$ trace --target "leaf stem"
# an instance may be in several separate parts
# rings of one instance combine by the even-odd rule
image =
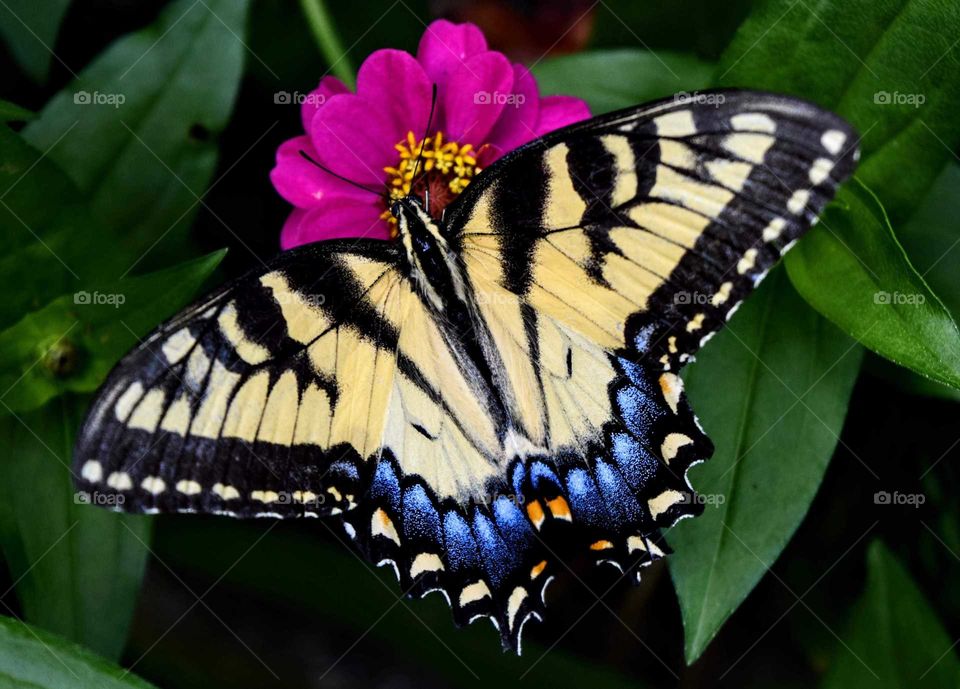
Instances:
[[[354,72],[348,55],[335,29],[324,0],[300,0],[301,7],[306,18],[316,43],[321,53],[328,64],[329,70],[351,88],[354,86]]]

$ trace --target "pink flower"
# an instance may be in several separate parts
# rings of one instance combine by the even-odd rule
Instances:
[[[422,143],[424,153],[415,193],[430,189],[431,213],[436,216],[479,172],[503,154],[550,131],[591,116],[584,101],[566,96],[541,97],[534,77],[523,65],[511,64],[503,54],[489,50],[482,32],[473,24],[455,24],[440,19],[431,24],[422,37],[416,57],[402,51],[387,49],[374,52],[360,67],[355,94],[335,77],[328,77],[303,101],[301,115],[306,134],[286,141],[279,148],[271,180],[278,192],[295,207],[280,234],[283,250],[323,239],[361,236],[386,239],[393,235],[394,221],[382,196],[360,189],[315,166],[301,156],[300,150],[341,177],[397,198],[410,192],[414,163]],[[421,143],[429,115],[434,83],[437,87],[437,101],[429,136]]]

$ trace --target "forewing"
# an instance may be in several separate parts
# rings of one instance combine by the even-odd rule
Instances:
[[[141,512],[211,512],[242,516],[315,516],[350,509],[360,490],[364,461],[378,449],[386,419],[388,398],[384,386],[396,373],[397,323],[412,291],[397,271],[394,247],[381,241],[321,243],[293,250],[200,301],[158,329],[119,363],[97,395],[79,436],[74,457],[78,487],[99,501],[117,503],[123,510]]]
[[[850,175],[857,159],[855,132],[837,116],[793,98],[737,91],[706,92],[686,100],[673,99],[595,119],[563,129],[515,151],[488,168],[448,210],[450,240],[460,251],[487,347],[514,424],[526,443],[511,474],[529,520],[540,530],[552,524],[571,526],[597,560],[625,568],[647,564],[665,554],[658,530],[703,510],[685,477],[688,467],[711,456],[713,449],[684,398],[678,370],[727,319],[790,245],[812,225],[840,182]]]

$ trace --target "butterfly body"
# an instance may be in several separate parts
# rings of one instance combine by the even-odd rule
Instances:
[[[678,371],[727,320],[775,262],[810,225],[856,162],[855,134],[844,121],[801,100],[733,90],[706,105],[669,99],[569,126],[517,149],[483,171],[437,221],[411,196],[394,204],[398,241],[340,240],[299,247],[211,295],[162,326],[117,366],[95,402],[78,441],[74,462],[80,489],[123,494],[123,509],[145,512],[212,512],[244,517],[333,516],[370,562],[394,567],[404,591],[417,596],[436,589],[446,596],[459,624],[489,616],[506,646],[518,650],[524,621],[543,615],[545,584],[564,567],[560,547],[588,552],[597,563],[611,563],[637,581],[640,569],[668,553],[660,530],[703,510],[687,479],[687,470],[714,450],[685,399]]]

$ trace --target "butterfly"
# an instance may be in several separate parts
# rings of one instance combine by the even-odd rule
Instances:
[[[421,198],[410,195],[392,205],[400,236],[392,241],[345,239],[302,245],[210,294],[158,328],[115,367],[89,411],[76,445],[74,469],[80,491],[123,494],[122,509],[138,512],[202,512],[240,517],[333,518],[370,562],[394,567],[403,592],[414,597],[438,590],[447,598],[458,625],[489,617],[506,647],[519,652],[523,624],[544,615],[546,586],[560,568],[559,547],[617,567],[638,581],[640,570],[670,552],[661,531],[703,509],[686,477],[689,468],[714,452],[685,398],[679,370],[725,323],[786,250],[807,230],[857,163],[856,132],[839,117],[795,98],[734,89],[664,100],[594,118],[553,132],[509,153],[483,171],[436,219]]]

